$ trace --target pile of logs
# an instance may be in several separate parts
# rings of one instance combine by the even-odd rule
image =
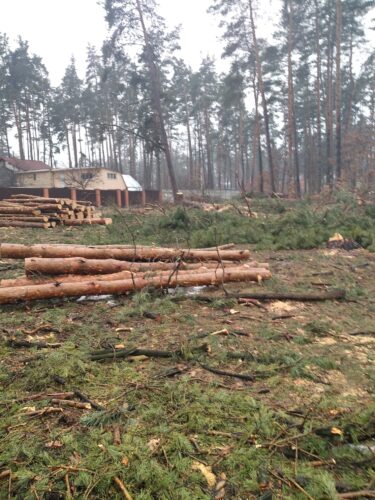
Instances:
[[[78,202],[70,199],[62,198],[47,198],[24,194],[13,195],[8,199],[0,200],[0,227],[50,228],[54,228],[58,225],[73,226],[79,226],[89,224],[96,224],[107,225],[112,223],[112,219],[100,218],[95,212],[95,207],[89,202],[82,201]]]
[[[33,245],[10,244],[2,243],[0,247],[0,258],[9,259],[25,259],[25,274],[17,279],[4,279],[0,281],[0,304],[41,299],[109,294],[118,295],[145,288],[172,288],[181,287],[219,285],[229,282],[259,282],[271,278],[271,273],[268,268],[268,264],[251,261],[249,251],[233,249],[233,245],[208,249],[181,249],[122,245],[94,246],[54,244],[43,245],[39,244]]]

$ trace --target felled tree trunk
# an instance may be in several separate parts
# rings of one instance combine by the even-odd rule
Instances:
[[[51,223],[37,222],[15,221],[17,220],[6,220],[0,219],[0,227],[12,227],[33,228],[42,228],[46,229],[52,227]],[[52,224],[56,225],[55,223]]]
[[[20,215],[4,214],[0,214],[0,222],[5,220],[7,221],[12,220],[10,221],[31,222],[48,222],[50,218],[48,216],[42,215],[44,216]]]
[[[271,274],[269,270],[246,270],[242,269],[236,270],[225,270],[219,269],[215,271],[200,273],[193,273],[166,275],[161,275],[153,277],[128,279],[116,281],[100,281],[71,283],[51,284],[0,288],[0,304],[5,304],[20,301],[29,301],[41,299],[48,299],[62,297],[72,297],[84,295],[112,294],[117,295],[149,287],[156,288],[161,288],[166,287],[171,288],[179,286],[183,287],[209,285],[219,285],[226,282],[247,281],[258,281],[271,278]]]
[[[112,223],[112,219],[110,218],[90,218],[92,219],[85,219],[85,224],[89,220],[91,224],[100,225],[111,225]]]
[[[52,203],[42,203],[44,204],[38,203],[30,203],[28,206],[37,208],[43,212],[47,212],[53,210],[51,211],[61,210],[63,209],[63,205],[62,204]]]
[[[4,279],[0,281],[0,287],[29,286],[43,284],[84,282],[93,281],[115,281],[134,278],[142,278],[146,279],[157,276],[171,276],[176,273],[179,276],[191,275],[192,271],[190,270],[176,270],[171,269],[162,271],[158,270],[149,270],[145,272],[139,272],[135,273],[130,271],[123,271],[110,274],[82,275],[73,275],[49,276],[50,277],[42,276],[28,277],[26,276],[14,279]],[[257,281],[259,277],[262,278],[264,273],[268,276],[268,270],[260,268],[237,267],[225,270],[230,272],[244,270],[249,274],[249,271],[253,271],[254,275],[254,281]],[[198,274],[210,272],[214,272],[203,265],[195,270]]]
[[[33,207],[23,206],[1,205],[0,206],[0,214],[23,214],[40,215],[41,211],[40,210]]]
[[[165,262],[132,262],[109,259],[87,259],[76,257],[63,259],[31,258],[25,259],[25,269],[26,275],[56,275],[73,274],[88,275],[117,273],[125,270],[133,272],[145,272],[151,270],[161,270],[186,269],[193,270],[201,267],[202,263],[192,263],[188,264],[182,261],[169,263]],[[268,268],[268,263],[258,263],[254,261],[248,261],[243,264],[249,268],[261,267],[262,268]],[[204,268],[215,269],[222,264],[218,262],[204,262]],[[225,267],[238,266],[238,262],[224,261],[223,264]]]
[[[82,219],[66,219],[64,220],[63,221],[63,225],[68,226],[81,226],[85,224],[89,224],[90,226],[91,222],[90,219],[87,219],[86,221]]]
[[[143,263],[122,261],[110,259],[104,259],[100,260],[94,259],[88,259],[77,257],[63,259],[29,258],[25,259],[25,271],[27,275],[39,274],[48,275],[79,274],[84,275],[107,274],[120,272],[125,270],[135,272],[147,271],[151,269],[170,270],[176,267],[176,263],[167,263],[159,262]]]
[[[21,204],[33,204],[31,205],[40,204],[62,204],[66,201],[64,199],[50,198],[37,197],[33,198],[18,198],[16,199],[12,198],[8,199],[4,199],[3,202],[7,202]]]
[[[71,257],[79,257],[95,259],[106,259],[110,258],[129,261],[151,261],[155,260],[172,261],[179,259],[191,261],[203,261],[210,260],[214,261],[227,260],[239,261],[248,259],[251,253],[246,250],[228,250],[218,251],[188,250],[164,248],[143,248],[139,249],[135,247],[131,249],[101,248],[66,246],[32,245],[10,244],[4,243],[0,245],[0,257],[18,259],[30,257],[62,258]]]

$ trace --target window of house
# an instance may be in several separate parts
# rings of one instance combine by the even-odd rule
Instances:
[[[37,176],[34,172],[33,176],[34,182],[37,178]]]
[[[83,173],[82,172],[81,177],[84,180],[88,180],[93,179],[93,174],[91,173]]]
[[[114,173],[107,173],[107,178],[110,179],[116,179],[117,175]]]

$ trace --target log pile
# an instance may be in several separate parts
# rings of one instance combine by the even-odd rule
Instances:
[[[112,246],[55,245],[25,245],[0,243],[0,258],[13,259],[25,259],[25,275],[15,279],[5,279],[0,281],[0,304],[51,298],[114,294],[118,295],[146,288],[172,288],[181,287],[219,285],[230,282],[258,282],[272,278],[267,264],[250,260],[249,251],[218,247],[214,249],[182,249],[124,245]]]
[[[22,194],[17,195],[13,195],[8,199],[0,200],[0,227],[42,228],[46,229],[55,227],[59,225],[72,226],[78,226],[95,224],[106,225],[113,223],[111,219],[101,218],[95,211],[95,207],[89,202],[77,202],[71,199],[63,198],[45,198],[32,195]]]

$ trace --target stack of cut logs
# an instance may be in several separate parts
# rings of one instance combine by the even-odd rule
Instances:
[[[90,202],[81,201],[79,202],[70,199],[60,198],[47,198],[24,194],[13,195],[8,199],[0,200],[0,227],[9,227],[46,228],[53,228],[58,225],[73,226],[79,226],[89,224],[96,224],[107,225],[112,223],[112,219],[101,218],[95,213],[95,209]]]
[[[0,283],[0,304],[10,303],[22,300],[31,300],[94,295],[111,294],[118,295],[145,288],[168,288],[198,286],[219,285],[229,282],[259,282],[271,278],[271,273],[268,268],[268,264],[251,261],[249,251],[234,249],[234,245],[205,249],[181,249],[124,245],[94,246],[54,244],[19,245],[2,243],[0,247],[0,258],[9,259],[25,259],[25,275],[15,279],[3,279]]]

